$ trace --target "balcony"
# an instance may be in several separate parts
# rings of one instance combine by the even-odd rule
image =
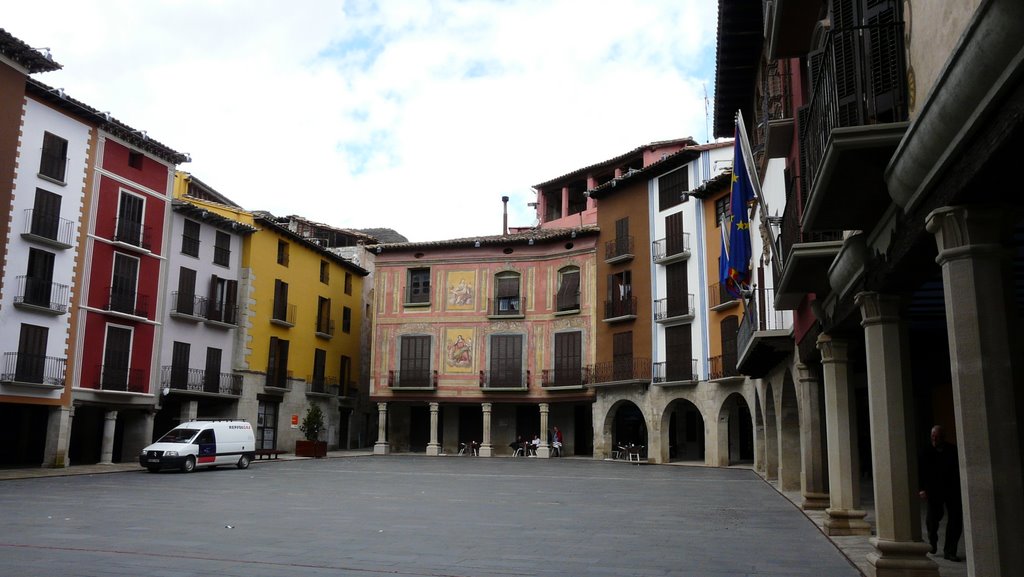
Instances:
[[[55,214],[51,214],[33,209],[25,209],[26,227],[21,236],[27,240],[38,242],[59,249],[67,249],[72,247],[74,243],[75,222],[68,219],[61,218]]]
[[[201,369],[184,368],[172,366],[163,366],[161,372],[161,387],[168,388],[173,392],[198,393],[237,397],[242,395],[242,378],[241,374],[208,372]]]
[[[654,317],[655,321],[661,324],[669,325],[692,322],[695,311],[693,294],[687,294],[685,300],[681,298],[665,298],[654,301]]]
[[[632,358],[621,360],[598,363],[594,365],[592,385],[639,384],[650,382],[652,365],[649,358]]]
[[[17,384],[47,388],[63,388],[65,384],[66,359],[18,352],[8,352],[4,354],[3,368],[0,374],[0,382],[11,384]]]
[[[18,290],[15,296],[14,303],[15,307],[54,315],[61,315],[67,312],[70,300],[70,286],[51,282],[46,280],[22,275],[17,277],[18,285]]]
[[[524,312],[526,305],[526,301],[525,297],[515,296],[509,296],[505,297],[500,297],[492,299],[489,317],[506,317],[521,318],[524,316]]]
[[[238,324],[238,305],[227,306],[223,303],[219,301],[210,299],[205,299],[203,311],[203,316],[207,324],[213,326],[219,326],[225,328],[235,328]],[[294,320],[294,307],[291,312],[292,317]]]
[[[809,194],[802,220],[802,231],[843,230],[872,230],[891,203],[883,175],[885,169],[908,126],[907,91],[902,22],[829,30],[823,51],[812,56],[809,61],[812,90],[810,105],[800,111],[800,153]]]
[[[315,331],[315,335],[320,338],[327,339],[333,338],[335,331],[335,324],[333,320],[322,318],[318,320]]]
[[[787,201],[784,210],[781,233],[781,253],[783,270],[774,272],[777,283],[774,293],[774,310],[796,310],[807,294],[827,294],[829,290],[828,271],[842,247],[842,231],[805,232],[800,229],[800,218],[801,210],[799,181],[794,179],[787,194]]]
[[[481,370],[479,373],[479,382],[481,390],[486,391],[527,391],[530,380],[530,371],[514,370]]]
[[[280,390],[282,391],[290,389],[290,383],[291,371],[288,371],[271,366],[268,366],[266,374],[265,388]]]
[[[763,159],[784,157],[789,154],[795,130],[792,102],[790,60],[785,59],[778,61],[773,60],[763,64],[758,88],[760,107],[755,110],[754,131],[752,146],[757,166],[763,166]]]
[[[725,310],[739,305],[739,298],[732,295],[727,291],[725,285],[721,283],[715,283],[709,286],[708,292],[709,306],[710,310],[717,311]]]
[[[652,383],[665,385],[673,383],[684,384],[694,384],[699,380],[698,365],[697,359],[679,359],[681,360],[667,361],[653,364]]]
[[[151,248],[151,239],[150,241],[152,227],[144,224],[123,218],[119,218],[116,223],[114,236],[113,239],[115,243],[127,248],[141,249],[148,252]]]
[[[337,396],[339,391],[339,378],[335,376],[318,376],[315,375],[307,377],[307,382],[306,391],[307,395],[322,396]]]
[[[590,383],[592,378],[592,371],[591,367],[572,368],[546,369],[542,371],[542,380],[541,384],[544,389],[551,390],[567,390],[582,389],[585,385]]]
[[[436,389],[438,380],[438,371],[434,370],[408,370],[402,371],[396,370],[388,371],[388,387],[397,390],[432,390]]]
[[[691,255],[690,248],[690,233],[679,233],[681,234],[667,235],[665,238],[657,240],[652,243],[652,259],[654,263],[665,265],[688,259]]]
[[[206,298],[190,293],[182,293],[174,290],[171,294],[171,316],[177,318],[198,322],[203,319],[203,314],[206,304]]]
[[[289,303],[281,303],[275,302],[270,322],[276,325],[288,327],[294,327],[295,323],[296,305]]]
[[[792,352],[794,345],[792,337],[792,319],[791,314],[775,308],[775,296],[772,288],[755,288],[753,296],[747,303],[747,309],[740,322],[737,339],[738,355],[738,371],[755,378],[762,378],[775,366]]]
[[[144,319],[148,317],[149,306],[148,305],[148,295],[143,295],[133,291],[129,291],[112,287],[107,288],[108,300],[104,307],[105,310],[110,312]]]
[[[743,379],[743,375],[737,370],[735,355],[726,356],[720,355],[709,358],[709,380]]]
[[[605,262],[611,264],[631,260],[634,256],[634,240],[632,236],[624,236],[605,242]]]
[[[619,299],[605,301],[605,312],[603,321],[607,323],[612,323],[633,320],[637,318],[637,297],[624,297]]]
[[[94,388],[106,391],[116,391],[138,393],[148,393],[148,388],[144,371],[140,369],[133,369],[108,365],[96,365]]]

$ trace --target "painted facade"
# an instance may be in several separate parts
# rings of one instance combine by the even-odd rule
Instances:
[[[370,398],[380,409],[377,452],[457,453],[462,445],[479,445],[480,455],[510,455],[517,436],[542,438],[541,456],[549,456],[548,429],[557,426],[563,432],[565,454],[591,454],[590,407],[593,395],[585,386],[592,381],[595,358],[594,277],[595,227],[524,232],[499,236],[426,243],[384,244],[366,247],[375,256],[375,294],[370,391]]]

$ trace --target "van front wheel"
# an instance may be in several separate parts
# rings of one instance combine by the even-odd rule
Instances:
[[[247,469],[251,461],[250,456],[243,454],[240,458],[236,465],[238,469]]]
[[[188,473],[192,472],[195,468],[196,464],[195,458],[191,456],[188,456],[182,466],[182,470],[184,473]]]

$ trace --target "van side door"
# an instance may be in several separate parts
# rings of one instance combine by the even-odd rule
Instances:
[[[198,436],[196,440],[198,447],[198,464],[211,464],[215,463],[217,451],[216,440],[215,434],[213,429],[204,429]]]

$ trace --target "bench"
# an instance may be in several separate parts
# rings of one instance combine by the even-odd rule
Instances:
[[[277,459],[279,454],[284,454],[288,451],[283,450],[271,449],[256,449],[255,452],[256,458],[261,461],[263,458],[272,459]]]

